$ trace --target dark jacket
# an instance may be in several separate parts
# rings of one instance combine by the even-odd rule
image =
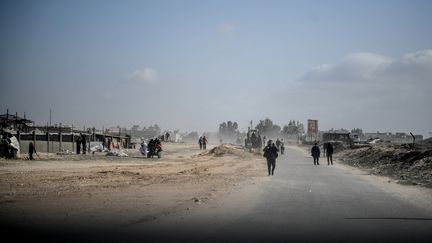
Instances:
[[[36,152],[36,150],[34,144],[31,142],[29,145],[29,153],[32,154]]]
[[[311,152],[312,157],[320,157],[320,150],[318,146],[316,145],[312,147]]]
[[[330,143],[328,143],[326,149],[327,154],[333,154],[334,150],[332,144]]]
[[[272,145],[268,145],[262,150],[264,151],[264,155],[262,155],[268,159],[266,160],[275,160],[278,156],[278,150],[276,146]]]

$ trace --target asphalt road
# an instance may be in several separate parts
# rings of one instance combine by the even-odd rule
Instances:
[[[152,225],[146,224],[133,226],[135,231],[153,241],[212,242],[432,242],[432,203],[421,204],[402,191],[394,190],[382,182],[368,179],[369,175],[344,169],[339,165],[329,166],[323,158],[319,166],[314,166],[312,159],[297,149],[288,148],[285,154],[278,158],[275,175],[256,185],[247,186],[218,203],[192,209],[182,215],[177,215]]]
[[[61,231],[57,233],[50,231],[48,236],[32,231],[31,240],[37,239],[57,241],[118,242],[323,242],[432,242],[432,201],[426,203],[420,192],[414,189],[404,190],[401,186],[371,178],[367,173],[356,170],[351,171],[340,165],[330,166],[323,160],[319,166],[314,166],[312,159],[298,149],[286,148],[286,154],[278,157],[275,175],[249,184],[240,186],[225,198],[208,203],[200,204],[183,211],[153,220],[146,220],[120,229],[81,231]],[[430,189],[423,191],[430,194]],[[262,171],[266,175],[268,171]]]

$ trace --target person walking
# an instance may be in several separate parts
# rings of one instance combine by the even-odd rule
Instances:
[[[264,153],[264,155],[263,155],[267,160],[268,171],[268,175],[274,175],[274,172],[276,164],[276,159],[278,156],[278,150],[274,143],[273,144],[272,140],[269,140],[266,147],[263,149]]]
[[[76,143],[76,154],[80,154],[81,150],[81,142],[82,144],[81,137],[81,133],[80,136],[77,138]]]
[[[81,143],[82,141],[82,146],[83,154],[86,154],[86,143],[87,145],[86,135],[82,134]]]
[[[200,149],[201,151],[203,147],[203,140],[202,136],[200,136],[198,142]]]
[[[278,137],[276,141],[276,146],[279,151],[280,149],[281,142]]]
[[[284,154],[285,149],[283,139],[281,141],[280,148],[281,154]]]
[[[30,142],[29,147],[29,152],[28,150],[29,155],[29,159],[32,160],[34,160],[33,155],[33,153],[36,153],[37,154],[35,147],[33,143],[34,142]]]
[[[323,143],[323,154],[324,158],[326,156],[327,144],[329,143]]]
[[[331,143],[329,143],[331,142],[327,143],[326,150],[326,154],[328,165],[330,165],[330,162],[332,166],[333,164],[332,155],[334,151],[334,149]]]
[[[314,165],[319,165],[320,150],[317,144],[318,143],[315,143],[311,150],[311,154],[314,160]]]
[[[203,150],[206,150],[206,145],[208,142],[207,138],[205,137],[207,136],[203,136],[202,140],[202,144]]]

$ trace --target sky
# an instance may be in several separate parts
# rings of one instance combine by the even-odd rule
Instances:
[[[187,131],[216,131],[222,121],[237,121],[241,130],[246,130],[250,120],[255,123],[267,117],[282,126],[294,119],[306,124],[308,119],[318,119],[319,130],[361,128],[367,132],[411,132],[429,137],[432,131],[432,47],[432,1],[287,1],[208,1],[165,0],[153,1],[101,1],[91,0],[61,1],[6,1],[0,1],[0,113],[23,113],[37,124],[47,124],[52,109],[52,124],[62,123],[82,127],[147,126],[157,123],[164,129]]]

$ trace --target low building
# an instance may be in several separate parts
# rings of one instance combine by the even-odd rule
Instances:
[[[393,134],[389,132],[381,133],[382,132],[377,132],[375,133],[365,133],[365,135],[366,139],[371,140],[376,139],[380,139],[386,142],[397,143],[395,144],[412,143],[413,141],[413,137],[409,134],[401,132],[396,132],[398,133]],[[416,142],[421,141],[423,140],[423,136],[421,135],[414,135],[415,139]]]
[[[322,136],[323,142],[334,141],[340,141],[344,143],[345,144],[352,145],[353,143],[353,141],[351,137],[349,132],[323,132]]]

